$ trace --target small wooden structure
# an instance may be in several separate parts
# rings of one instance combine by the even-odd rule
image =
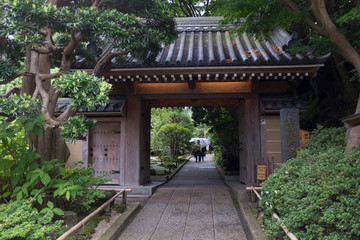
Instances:
[[[86,141],[82,142],[82,159],[85,164],[95,164],[95,174],[110,172],[113,180],[111,184],[126,185],[142,185],[150,182],[150,111],[152,107],[215,106],[232,106],[237,109],[239,125],[240,181],[249,184],[254,183],[256,178],[256,166],[265,158],[273,158],[276,165],[286,160],[286,156],[291,156],[292,150],[299,145],[299,130],[298,113],[306,109],[306,104],[293,97],[291,81],[315,77],[318,69],[323,66],[324,58],[317,58],[313,56],[300,54],[292,55],[283,49],[293,40],[289,34],[281,30],[276,31],[268,41],[262,41],[249,34],[234,37],[230,32],[233,26],[218,27],[219,17],[202,17],[198,18],[176,18],[179,38],[174,43],[164,46],[153,65],[147,65],[130,56],[126,64],[119,62],[112,62],[102,76],[113,85],[112,102],[105,108],[83,113],[98,120],[98,125],[90,133]],[[87,65],[77,64],[73,68],[90,71]]]

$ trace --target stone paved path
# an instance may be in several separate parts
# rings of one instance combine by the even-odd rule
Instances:
[[[205,162],[195,162],[193,158],[176,174],[174,178],[157,190],[122,234],[119,239],[122,240],[236,240],[247,240],[245,234],[240,222],[238,214],[231,197],[230,191],[223,181],[218,172],[212,159],[212,155],[208,154],[205,159]]]

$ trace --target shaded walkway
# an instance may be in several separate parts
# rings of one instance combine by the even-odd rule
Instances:
[[[144,207],[121,235],[119,239],[124,240],[191,240],[233,240],[231,239],[243,240],[247,239],[241,225],[237,210],[234,205],[229,189],[221,179],[213,161],[212,155],[208,154],[204,162],[196,163],[193,158],[177,173],[175,177],[166,184],[159,188]]]

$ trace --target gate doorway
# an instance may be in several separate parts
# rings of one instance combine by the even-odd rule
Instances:
[[[210,133],[206,131],[211,127],[211,133],[216,132],[217,140],[211,139],[213,145],[221,146],[222,151],[216,151],[219,165],[223,169],[234,178],[239,175],[239,163],[240,159],[239,150],[239,138],[240,134],[239,127],[239,122],[240,112],[244,112],[244,99],[238,98],[216,98],[216,96],[209,94],[207,99],[202,98],[184,99],[172,99],[171,101],[153,100],[149,100],[146,105],[152,106],[151,115],[153,129],[151,129],[151,145],[150,149],[152,156],[149,160],[152,166],[158,168],[157,173],[163,173],[155,163],[166,162],[165,166],[173,160],[170,148],[167,144],[170,143],[178,148],[176,152],[187,158],[193,155],[191,146],[195,143],[190,143],[190,139],[197,138],[210,138]],[[164,129],[168,129],[168,135],[161,135],[162,140],[173,133],[176,124],[179,124],[186,129],[190,130],[191,134],[185,142],[179,135],[179,133],[186,135],[186,130],[179,128],[176,137],[172,136],[172,140],[167,140],[165,144],[159,142],[158,133],[163,125],[162,134]],[[200,114],[210,116],[212,123],[215,123],[215,117],[217,120],[215,125],[210,122],[199,120],[203,118]],[[199,127],[200,123],[207,125],[205,129]],[[175,108],[188,108],[188,110],[179,110]],[[185,119],[181,115],[187,115],[189,119]],[[161,110],[161,108],[169,108],[174,108],[173,110],[167,109]],[[175,138],[179,143],[177,146],[174,142]],[[245,133],[245,128],[240,131]],[[188,120],[193,122],[189,125]],[[193,117],[194,114],[200,117]],[[153,139],[157,140],[154,143]],[[186,145],[186,148],[181,146]]]

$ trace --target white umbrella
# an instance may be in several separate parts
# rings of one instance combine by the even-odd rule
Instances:
[[[200,144],[202,148],[208,146],[209,144],[209,143],[208,139],[202,138],[190,138],[192,139],[188,142],[192,142],[197,143],[198,139],[200,142]]]

